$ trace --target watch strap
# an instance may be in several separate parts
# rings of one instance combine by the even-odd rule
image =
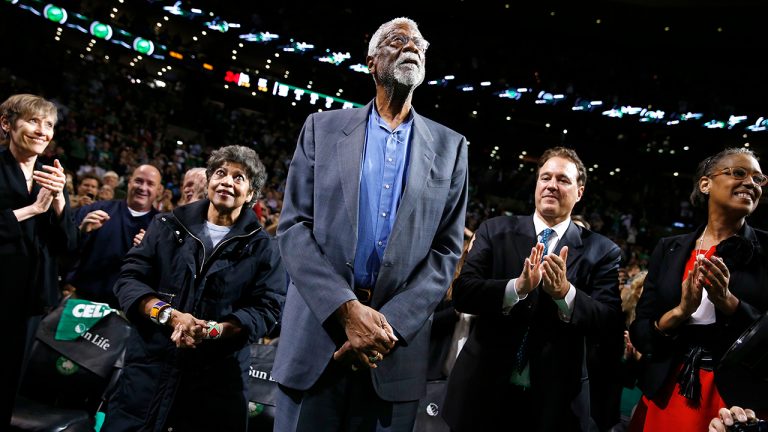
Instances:
[[[165,309],[171,307],[171,305],[162,301],[158,301],[152,306],[149,317],[152,322],[156,324],[161,324],[159,321],[159,316],[161,312]]]

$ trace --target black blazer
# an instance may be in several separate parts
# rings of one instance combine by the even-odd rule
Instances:
[[[679,304],[681,297],[681,289],[685,265],[704,226],[692,233],[661,239],[652,254],[643,292],[636,308],[637,316],[630,329],[630,336],[633,344],[642,354],[639,386],[647,397],[653,398],[668,379],[672,370],[681,360],[687,341],[684,334],[665,336],[656,330],[654,324],[665,313]],[[715,324],[706,328],[712,335],[706,339],[712,341],[715,359],[719,359],[742,332],[768,309],[768,268],[766,264],[766,252],[768,245],[768,233],[751,227],[745,223],[739,233],[740,242],[732,242],[734,246],[721,256],[728,266],[730,274],[729,289],[741,301],[736,311],[730,318],[717,309]]]
[[[476,240],[454,285],[454,302],[458,311],[477,315],[473,329],[452,371],[443,414],[451,428],[461,430],[475,430],[495,415],[512,420],[509,410],[503,413],[491,412],[495,400],[506,391],[513,369],[514,358],[526,328],[530,325],[529,350],[531,388],[527,395],[536,411],[526,414],[533,419],[535,430],[545,431],[578,430],[579,424],[588,413],[572,409],[571,404],[580,394],[586,335],[598,335],[610,328],[621,334],[621,311],[618,287],[619,248],[607,238],[571,223],[557,246],[556,254],[564,245],[569,247],[567,262],[568,280],[577,289],[570,323],[559,319],[556,302],[538,288],[512,308],[508,316],[502,313],[503,294],[508,281],[520,275],[524,261],[537,241],[532,215],[493,218],[483,223],[476,232]]]
[[[53,208],[19,223],[12,211],[34,203],[41,188],[36,182],[33,186],[31,193],[27,191],[23,172],[8,148],[0,145],[0,285],[5,287],[2,312],[3,318],[16,325],[25,316],[40,315],[56,306],[60,297],[57,257],[76,251],[78,234],[73,220],[66,188],[63,192],[67,203],[61,217],[57,217]],[[42,170],[42,163],[38,157],[34,170]]]

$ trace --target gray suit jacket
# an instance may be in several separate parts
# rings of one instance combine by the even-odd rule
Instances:
[[[310,114],[303,127],[289,171],[278,235],[281,254],[291,280],[283,313],[280,341],[272,375],[281,385],[305,391],[314,384],[332,359],[332,354],[346,339],[343,329],[332,314],[340,305],[355,298],[353,272],[357,235],[360,171],[365,139],[367,117],[372,107],[373,101],[363,108]],[[419,115],[415,111],[406,184],[384,255],[380,272],[374,289],[371,307],[383,313],[399,338],[398,346],[372,371],[374,387],[381,398],[392,401],[416,400],[425,393],[428,346],[432,312],[446,292],[461,252],[467,196],[467,148],[465,138],[452,130]]]

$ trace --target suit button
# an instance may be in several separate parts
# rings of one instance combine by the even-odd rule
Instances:
[[[382,264],[386,267],[390,267],[392,266],[392,262],[388,261],[386,261]]]

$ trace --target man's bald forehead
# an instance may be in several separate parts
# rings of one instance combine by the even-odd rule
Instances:
[[[161,174],[158,168],[154,166],[149,164],[145,164],[138,167],[134,170],[131,177],[135,177],[139,172],[143,172],[145,174],[150,175],[155,174],[159,179],[161,176]]]

